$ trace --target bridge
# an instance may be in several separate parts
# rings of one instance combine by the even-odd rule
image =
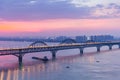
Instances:
[[[31,44],[27,47],[21,48],[14,48],[0,49],[0,56],[9,55],[13,55],[17,57],[18,57],[19,64],[23,63],[22,62],[22,59],[24,55],[30,53],[41,52],[50,51],[52,55],[52,58],[56,58],[56,55],[57,51],[61,50],[72,49],[76,49],[76,48],[80,50],[80,55],[83,55],[84,51],[84,48],[91,47],[96,47],[98,53],[99,51],[100,53],[100,48],[103,46],[108,46],[110,51],[111,49],[112,51],[112,46],[114,45],[118,45],[119,49],[120,47],[120,41],[105,42],[91,42],[81,43],[77,43],[75,40],[71,39],[67,39],[63,41],[59,44],[57,45],[47,45],[45,42],[41,41],[37,41]]]

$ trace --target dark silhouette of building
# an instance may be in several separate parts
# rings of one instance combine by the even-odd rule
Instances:
[[[97,42],[101,42],[110,41],[114,40],[114,37],[110,35],[96,35],[98,36],[94,35],[96,36],[90,36],[90,40]]]
[[[76,36],[76,41],[80,43],[83,43],[87,41],[87,37],[85,36]]]
[[[60,42],[64,41],[64,40],[69,38],[70,37],[63,36],[59,36],[55,38],[55,41]]]

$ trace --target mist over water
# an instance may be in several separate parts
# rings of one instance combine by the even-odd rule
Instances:
[[[119,62],[120,54],[120,50],[116,48],[118,48],[118,46],[114,46],[112,51],[109,51],[108,47],[106,46],[101,48],[101,52],[99,53],[96,52],[96,48],[88,48],[84,49],[84,54],[85,55],[81,56],[80,55],[79,49],[63,50],[57,52],[57,56],[56,60],[52,60],[51,56],[52,56],[50,52],[44,52],[32,53],[26,54],[23,58],[23,63],[22,68],[19,68],[18,63],[18,59],[17,57],[12,55],[6,56],[0,56],[0,80],[119,80],[120,78],[119,73],[120,75],[120,60]],[[21,47],[25,47],[29,46],[30,43],[31,45],[31,42],[16,42],[0,41],[0,48],[6,48]],[[45,63],[41,61],[35,60],[32,59],[33,56],[36,56],[41,58],[45,56],[46,56],[51,60]],[[53,45],[53,43],[48,43],[51,45]],[[59,43],[55,43],[55,45],[57,44]]]

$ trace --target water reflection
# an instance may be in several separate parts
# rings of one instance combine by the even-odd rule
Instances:
[[[4,80],[4,72],[3,69],[0,75],[0,80]]]
[[[101,62],[99,63],[98,63],[95,61],[100,59],[94,55],[100,55],[102,53],[109,53],[108,51],[104,51],[100,53],[93,52],[95,53],[86,53],[82,56],[80,56],[80,54],[64,56],[63,57],[59,57],[54,60],[51,59],[49,62],[45,63],[41,61],[26,61],[19,69],[18,67],[18,63],[16,62],[12,63],[13,66],[10,66],[10,68],[8,68],[8,65],[11,65],[11,63],[8,63],[8,64],[5,69],[5,66],[4,69],[1,69],[0,74],[0,80],[53,80],[54,78],[59,80],[63,79],[59,77],[61,76],[65,79],[63,80],[68,80],[66,79],[73,80],[72,79],[68,78],[74,76],[76,76],[77,79],[74,80],[76,80],[80,78],[80,77],[84,77],[81,79],[85,80],[84,75],[80,73],[88,73],[85,75],[91,78],[92,75],[92,80],[96,78],[100,77],[100,79],[104,78],[105,76],[102,74],[108,74],[113,72],[111,71],[115,71],[120,70],[119,68],[115,69],[117,67],[113,66],[110,68],[111,65],[106,65],[102,64],[101,66]],[[69,66],[69,69],[66,68],[66,66]],[[102,57],[100,56],[100,58],[104,58]],[[106,62],[105,59],[104,62]],[[68,77],[66,77],[66,76],[70,76]],[[79,76],[77,75],[80,74]],[[107,56],[109,56],[108,54]],[[105,55],[104,57],[106,57]],[[67,75],[65,76],[63,75]]]
[[[74,56],[68,56],[68,58],[64,57],[62,57],[56,60],[56,61],[52,61],[52,60],[49,62],[45,63],[36,61],[36,62],[31,63],[31,65],[25,66],[21,65],[23,66],[20,66],[20,70],[19,67],[18,69],[15,62],[12,69],[11,66],[9,69],[8,66],[6,68],[2,69],[1,68],[0,75],[0,80],[35,80],[38,75],[40,74],[44,75],[42,74],[46,74],[50,75],[48,73],[50,72],[62,70],[61,62],[62,63],[68,63],[66,62],[70,63],[74,63],[75,62],[75,58],[79,57],[76,55]],[[31,75],[32,76],[34,75],[36,77],[32,77],[33,79],[31,79]],[[57,60],[59,62],[56,62]]]
[[[6,80],[10,80],[11,78],[11,74],[10,76],[11,72],[9,69],[8,71],[6,79],[7,78]]]
[[[93,56],[89,56],[88,59],[91,64],[95,62],[95,57]]]
[[[49,63],[47,63],[35,64],[31,66],[26,66],[19,70],[19,68],[17,69],[18,68],[4,70],[0,71],[0,80],[38,80],[34,78],[36,78],[37,77],[32,77],[33,79],[31,79],[31,76],[34,76],[32,75],[39,77],[37,76],[39,72],[39,74],[42,73],[40,74],[45,74],[49,72],[56,71],[60,70],[60,66],[59,63],[51,62]]]

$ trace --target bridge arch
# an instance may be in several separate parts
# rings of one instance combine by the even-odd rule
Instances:
[[[120,44],[114,44],[113,43],[112,48],[120,48]]]
[[[29,45],[29,47],[31,47],[42,46],[46,45],[47,47],[47,44],[45,42],[41,41],[36,41]]]
[[[103,50],[106,50],[108,48],[110,50],[112,50],[114,44],[104,44],[103,46],[102,44],[100,48]]]
[[[65,44],[63,43],[67,44],[78,43],[73,39],[70,38],[68,39],[63,40],[60,44]]]

